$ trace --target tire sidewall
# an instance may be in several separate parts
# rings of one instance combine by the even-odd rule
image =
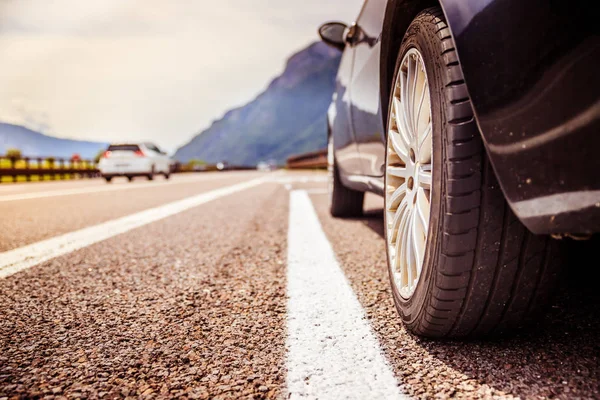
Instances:
[[[434,24],[423,19],[416,18],[408,30],[401,45],[396,62],[388,107],[389,113],[385,130],[389,130],[389,119],[391,115],[394,87],[403,57],[409,49],[416,48],[423,57],[430,90],[430,97],[432,116],[432,148],[433,163],[430,219],[424,259],[421,274],[414,292],[408,299],[402,297],[396,287],[391,267],[388,245],[387,205],[384,206],[384,229],[386,238],[386,256],[390,281],[395,304],[405,324],[412,330],[418,330],[418,323],[425,310],[429,292],[434,289],[435,267],[438,261],[436,256],[440,251],[441,221],[443,213],[442,193],[444,192],[442,175],[444,175],[443,160],[443,142],[445,121],[444,94],[441,72],[441,66],[442,60],[439,40],[436,33],[436,28]],[[386,161],[388,154],[388,147],[386,142]],[[387,188],[386,181],[383,186]]]

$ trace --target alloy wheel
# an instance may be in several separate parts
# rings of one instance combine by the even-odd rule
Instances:
[[[408,299],[413,293],[420,278],[423,265],[428,234],[431,203],[432,161],[432,126],[430,92],[423,57],[416,48],[410,48],[403,58],[395,81],[388,125],[386,167],[386,186],[385,201],[388,256],[394,284],[402,297]]]

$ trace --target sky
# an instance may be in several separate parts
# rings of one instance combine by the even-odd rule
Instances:
[[[153,141],[171,153],[230,109],[248,103],[277,75],[282,73],[287,57],[318,39],[316,31],[321,23],[330,20],[351,22],[358,14],[363,0],[52,0],[0,0],[0,121],[20,124],[60,137],[105,141]]]

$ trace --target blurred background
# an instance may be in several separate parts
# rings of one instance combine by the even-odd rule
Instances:
[[[325,115],[332,91],[340,53],[318,42],[317,27],[327,20],[353,21],[362,3],[358,0],[307,0],[300,2],[259,0],[177,1],[151,0],[0,0],[0,154],[17,150],[25,157],[69,157],[76,153],[83,158],[94,158],[111,142],[152,141],[182,163],[198,160],[208,163],[224,162],[239,165],[255,166],[263,160],[273,160],[280,165],[291,155],[320,149],[326,146]]]

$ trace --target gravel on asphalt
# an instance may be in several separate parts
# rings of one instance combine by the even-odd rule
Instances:
[[[336,219],[329,216],[324,174],[313,174],[314,180],[268,183],[203,205],[65,255],[0,280],[0,397],[61,399],[66,398],[286,398],[286,274],[289,188],[308,188],[324,230],[403,391],[416,398],[452,398],[473,399],[496,398],[600,398],[600,294],[597,290],[600,272],[595,260],[598,241],[570,244],[572,252],[557,297],[547,315],[532,329],[509,338],[484,341],[435,341],[419,338],[405,331],[393,305],[386,268],[381,199],[368,194],[366,211],[362,218]],[[80,197],[93,205],[94,215],[75,212],[68,218],[59,213],[75,207],[76,197],[61,199],[70,205],[65,209],[43,201],[30,209],[32,221],[27,221],[27,208],[0,228],[12,228],[30,240],[27,231],[39,229],[44,237],[87,225],[149,207],[148,202],[163,204],[173,196],[179,198],[246,179],[237,177],[232,182],[204,184],[157,194],[149,188],[103,199]],[[299,172],[285,175],[300,178]],[[0,238],[11,237],[4,230]],[[13,228],[23,222],[25,228]]]
[[[186,176],[182,178],[174,177],[182,182],[165,182],[165,186],[142,187],[145,182],[136,181],[121,186],[129,187],[141,184],[139,188],[133,189],[54,197],[23,200],[19,201],[0,202],[0,252],[16,248],[65,233],[103,222],[214,189],[249,180],[264,174],[250,173],[245,174],[235,173],[222,173],[220,180],[208,174],[206,180],[188,182],[192,179]],[[156,178],[156,183],[160,183],[160,178]],[[202,179],[201,175],[194,179]]]
[[[288,193],[280,184],[264,184],[258,187],[221,199],[55,259],[0,281],[0,396],[60,398],[168,397],[215,398],[274,398],[281,394],[285,379],[285,272]]]
[[[382,201],[378,196],[367,195],[364,217],[352,219],[334,219],[328,214],[328,195],[312,195],[313,200],[325,231],[349,280],[363,307],[405,392],[416,398],[453,398],[474,399],[519,397],[524,399],[555,398],[600,398],[600,310],[600,294],[597,290],[598,274],[597,261],[592,261],[594,243],[575,243],[569,254],[579,254],[578,258],[570,258],[565,278],[554,303],[548,313],[535,328],[510,338],[481,341],[436,341],[419,338],[407,332],[395,310],[390,289],[385,256]]]

